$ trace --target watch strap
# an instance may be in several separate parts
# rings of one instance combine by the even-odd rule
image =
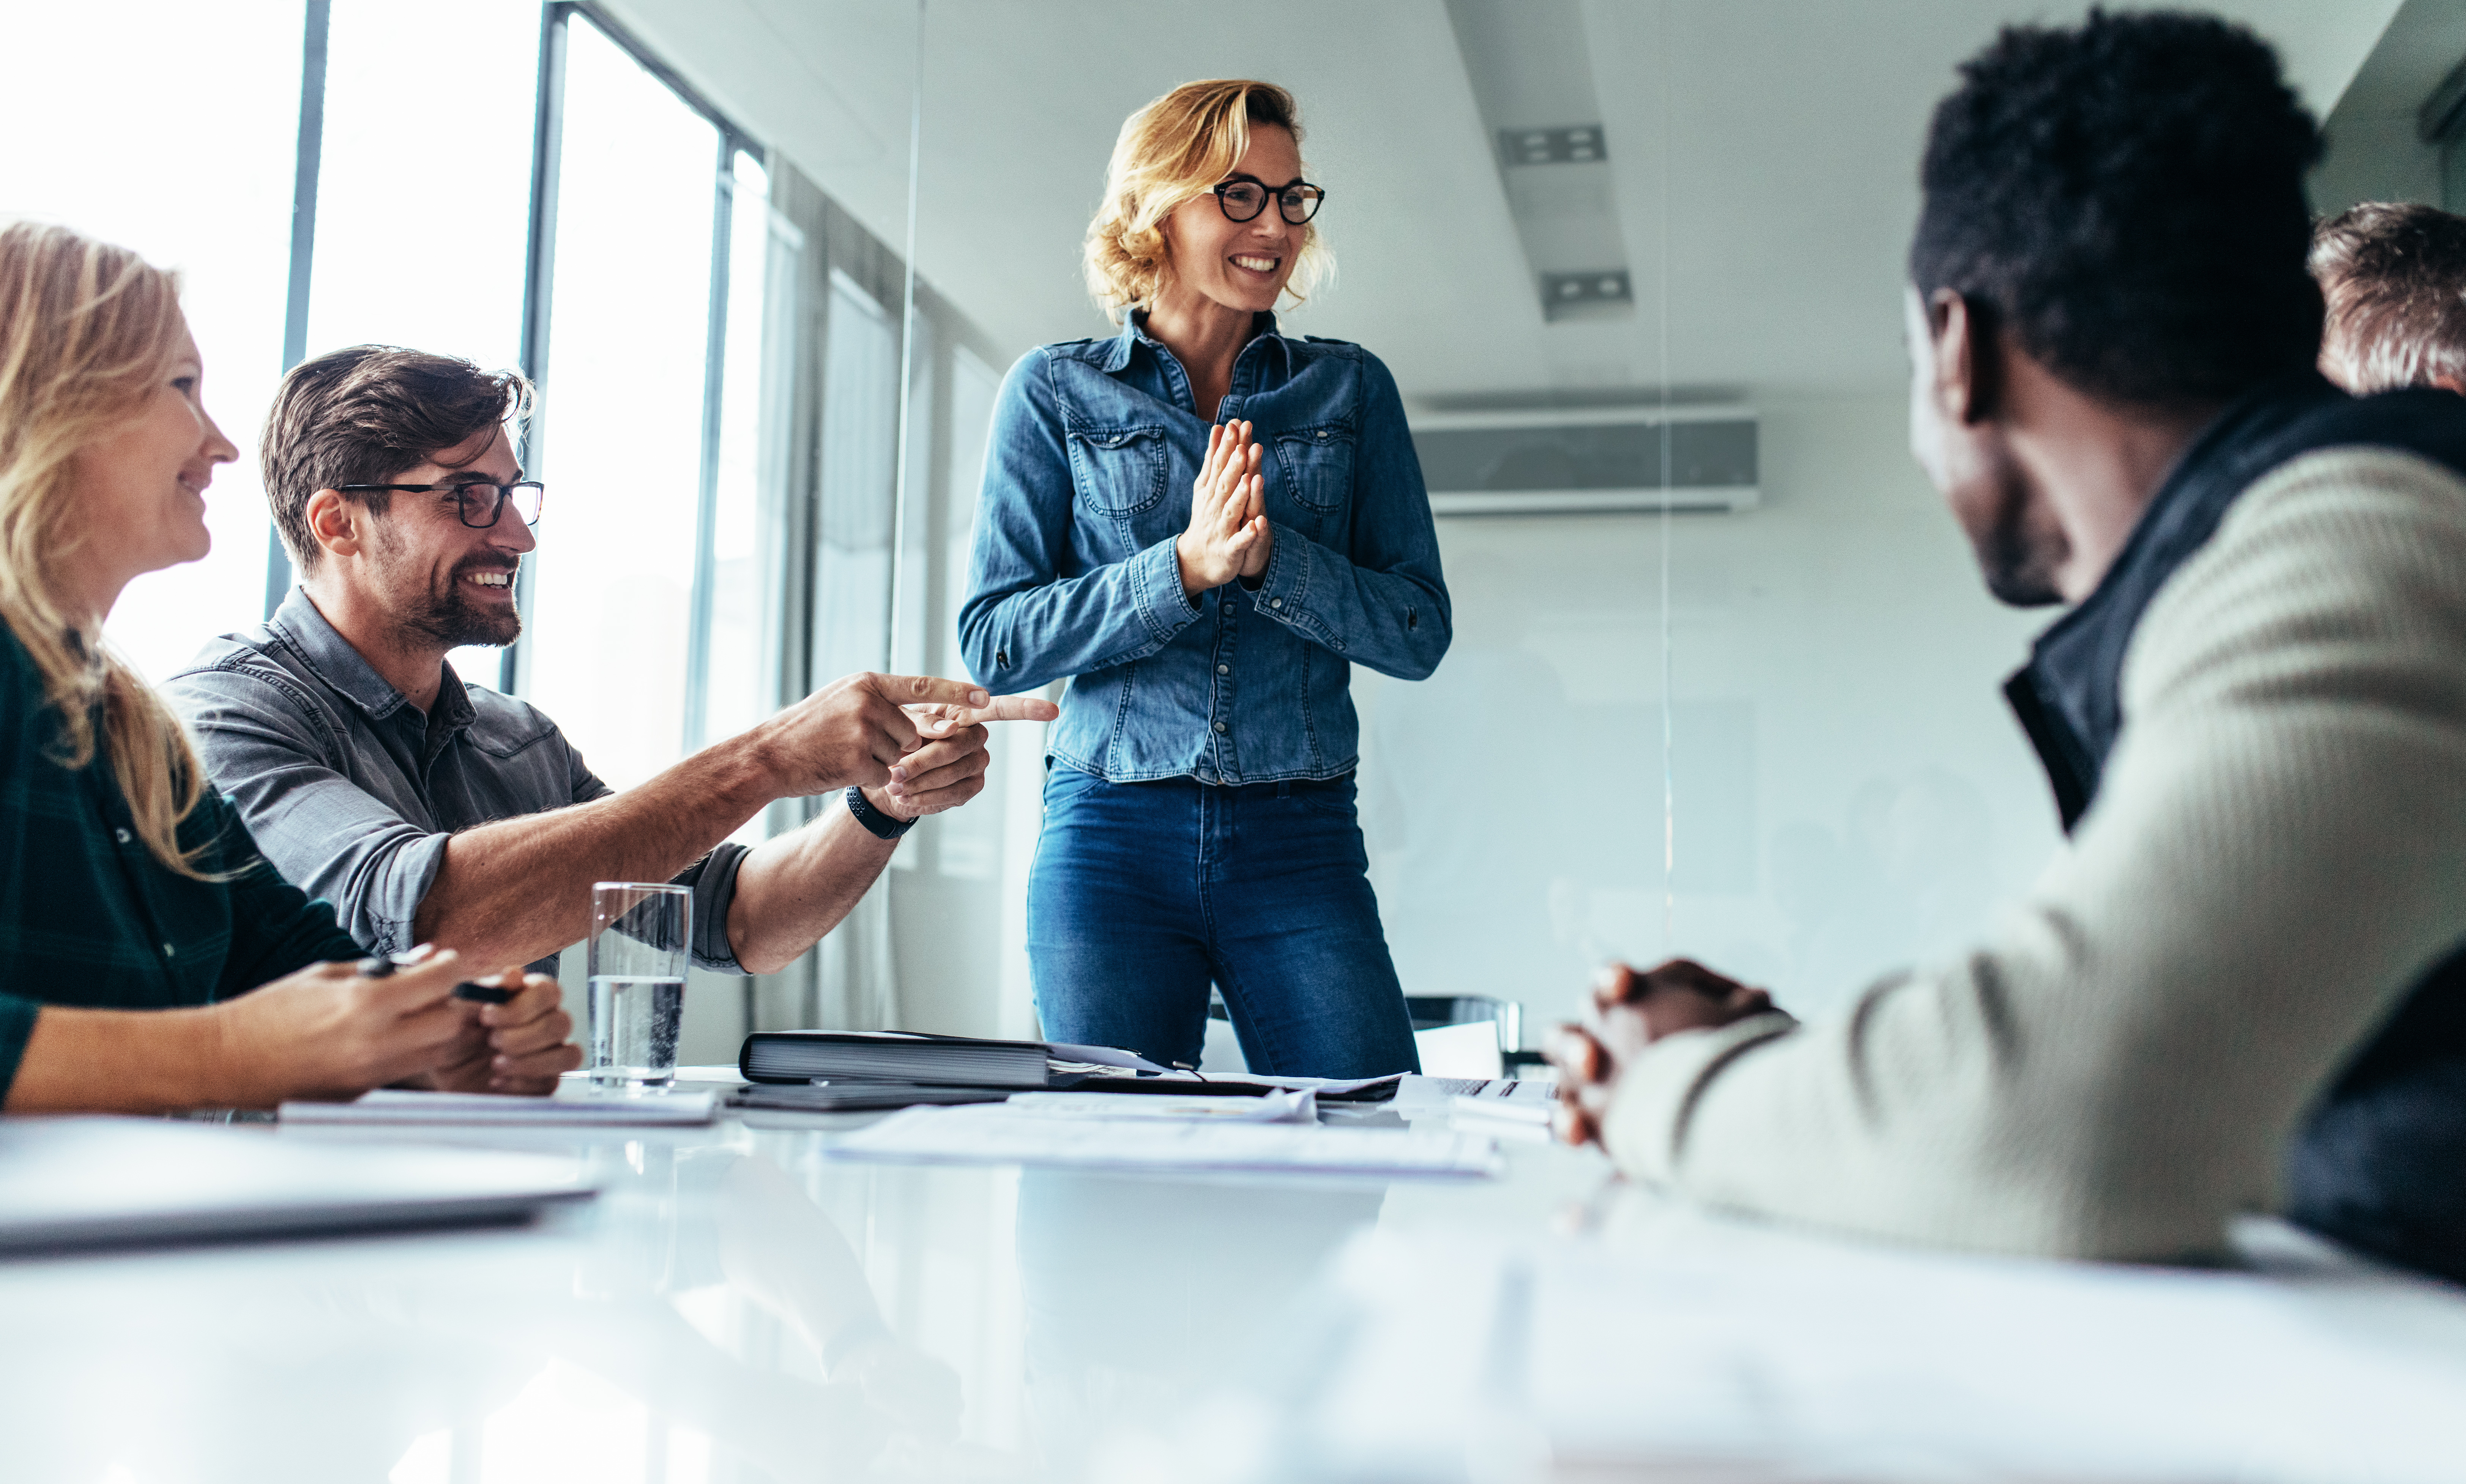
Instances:
[[[900,819],[874,807],[865,797],[862,787],[852,786],[845,791],[845,801],[850,813],[860,824],[876,837],[885,840],[897,840],[912,828],[916,821]]]

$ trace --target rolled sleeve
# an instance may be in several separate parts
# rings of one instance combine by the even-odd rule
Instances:
[[[674,877],[671,884],[692,888],[692,926],[690,955],[694,966],[719,974],[742,976],[748,973],[736,961],[727,927],[739,869],[750,851],[748,846],[726,841]]]

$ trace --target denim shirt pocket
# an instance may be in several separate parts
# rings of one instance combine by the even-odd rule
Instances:
[[[1067,433],[1069,456],[1080,497],[1096,512],[1110,516],[1129,516],[1147,510],[1162,500],[1168,485],[1168,453],[1164,429],[1157,424],[1108,428],[1073,427]]]
[[[1330,423],[1286,430],[1276,436],[1277,458],[1289,496],[1301,507],[1325,514],[1343,510],[1349,503],[1354,482],[1356,435],[1347,423]]]

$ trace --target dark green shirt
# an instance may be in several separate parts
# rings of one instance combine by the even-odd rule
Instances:
[[[229,882],[199,881],[172,872],[154,858],[137,833],[98,729],[95,754],[84,768],[70,771],[56,760],[61,727],[29,654],[4,621],[0,623],[0,1098],[6,1097],[41,1004],[138,1009],[202,1005],[227,1000],[312,963],[360,956],[325,901],[309,899],[258,857],[253,840],[228,802],[210,792],[180,827],[182,844],[218,843],[200,866],[214,872],[247,862],[250,867]]]

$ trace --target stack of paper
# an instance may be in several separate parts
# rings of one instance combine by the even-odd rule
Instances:
[[[1053,1117],[986,1104],[976,1107],[910,1109],[828,1147],[832,1158],[932,1162],[1010,1162],[1095,1168],[1330,1173],[1391,1177],[1473,1177],[1493,1174],[1499,1159],[1491,1139],[1468,1134],[1230,1122],[1221,1120]]]

